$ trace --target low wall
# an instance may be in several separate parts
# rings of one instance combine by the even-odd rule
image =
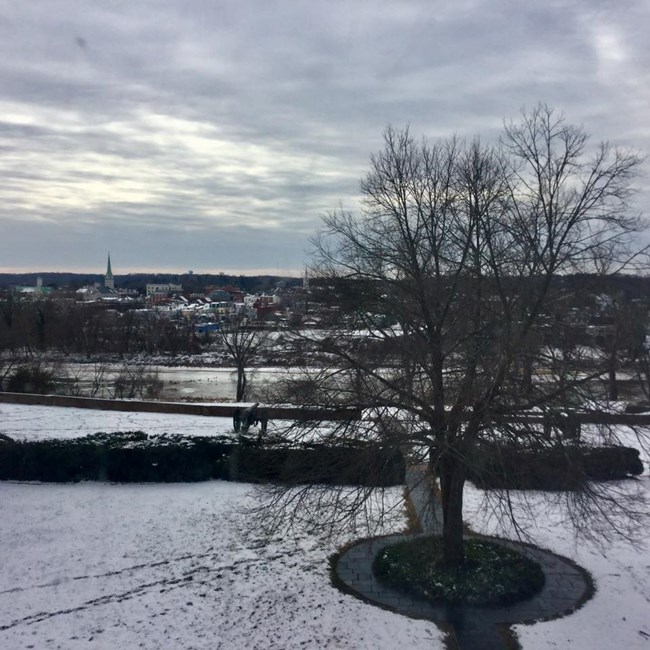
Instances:
[[[0,403],[10,403],[94,409],[103,410],[183,414],[218,417],[233,417],[235,408],[249,406],[250,403],[226,405],[222,404],[218,405],[172,402],[133,400],[117,400],[69,396],[16,393],[0,393]],[[333,410],[272,406],[268,408],[270,419],[312,420],[360,420],[360,411],[355,409],[343,409]]]
[[[235,408],[249,406],[251,402],[239,404],[206,404],[134,400],[120,400],[54,395],[0,392],[0,403],[11,403],[83,408],[103,410],[173,413],[219,417],[233,417]],[[310,420],[361,420],[361,409],[344,408],[340,409],[326,409],[277,406],[268,406],[269,417],[273,419]],[[580,424],[601,424],[637,426],[650,426],[650,414],[610,413],[599,411],[585,411],[573,414],[571,418]],[[546,417],[540,414],[505,415],[504,420],[512,424],[541,424],[546,422]]]

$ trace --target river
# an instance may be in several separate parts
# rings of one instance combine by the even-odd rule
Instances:
[[[207,368],[152,366],[145,366],[144,371],[156,373],[163,386],[158,399],[168,401],[235,401],[237,376],[235,368]],[[64,368],[68,378],[65,382],[76,387],[68,392],[77,392],[81,395],[90,395],[94,381],[101,385],[95,397],[112,397],[113,385],[115,380],[124,369],[123,365],[117,364],[99,365],[76,363],[66,363]],[[291,370],[284,368],[271,368],[252,368],[246,371],[250,388],[248,400],[264,401],[267,388]],[[137,371],[138,366],[129,366],[129,371]]]

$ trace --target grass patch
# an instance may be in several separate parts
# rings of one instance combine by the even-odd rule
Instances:
[[[376,576],[384,583],[398,590],[438,603],[490,606],[511,604],[527,598],[540,591],[544,584],[544,574],[539,564],[516,551],[495,543],[477,539],[465,540],[465,562],[460,566],[454,567],[446,566],[442,560],[442,540],[438,537],[422,537],[387,547],[376,556],[373,568]]]

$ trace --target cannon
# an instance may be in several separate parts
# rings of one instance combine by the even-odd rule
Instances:
[[[233,427],[236,432],[246,434],[251,426],[260,426],[259,436],[266,434],[269,417],[269,412],[267,407],[259,407],[259,401],[252,405],[243,409],[239,407],[236,408],[233,415]]]

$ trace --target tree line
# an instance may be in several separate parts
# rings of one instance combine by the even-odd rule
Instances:
[[[107,309],[104,305],[67,299],[45,297],[35,300],[20,300],[14,293],[7,291],[0,295],[0,350],[7,354],[26,356],[49,351],[56,351],[65,354],[80,354],[90,359],[97,354],[106,353],[119,355],[171,353],[175,354],[197,352],[200,348],[192,319],[181,317],[174,320],[152,311],[125,310]]]

